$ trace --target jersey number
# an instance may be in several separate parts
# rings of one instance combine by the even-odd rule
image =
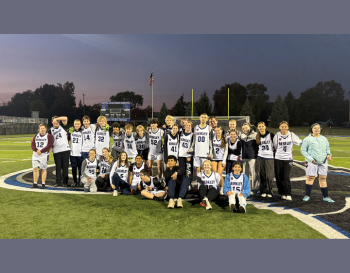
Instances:
[[[84,140],[90,140],[90,136],[88,135],[87,134],[84,138]]]
[[[55,139],[62,138],[61,134],[59,134],[61,133],[57,134]]]
[[[73,138],[73,143],[77,143],[78,144],[79,143],[79,139],[77,138]]]
[[[288,151],[287,150],[287,146],[284,146],[283,149],[284,152]]]
[[[104,136],[99,136],[98,139],[99,142],[104,142]]]
[[[157,145],[157,140],[151,140],[151,144],[153,145]]]
[[[216,154],[219,154],[220,149],[218,148],[216,148]]]
[[[176,146],[173,146],[171,149],[172,152],[177,152]]]
[[[185,148],[188,148],[188,143],[184,142],[183,142],[182,146]]]
[[[43,148],[44,142],[37,142],[37,148]]]
[[[205,136],[200,137],[202,136],[198,136],[198,142],[205,142]]]
[[[267,145],[262,145],[262,150],[267,150],[268,151],[269,150],[269,146]]]

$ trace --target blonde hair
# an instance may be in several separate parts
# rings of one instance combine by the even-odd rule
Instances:
[[[99,116],[97,119],[97,123],[102,120],[105,120],[106,124],[107,122],[107,118],[104,116]]]
[[[209,118],[207,114],[206,113],[202,113],[200,116],[204,115],[205,117],[206,115],[207,119]]]
[[[107,154],[109,155],[109,158],[108,163],[111,164],[111,163],[114,159],[111,155]],[[108,151],[109,154],[109,150],[106,146],[105,148],[101,149],[103,150],[101,151],[106,150]]]
[[[78,119],[74,120],[74,124],[76,122],[79,122],[81,125],[81,121]]]
[[[211,170],[212,172],[212,162],[209,160],[205,160],[202,165],[201,168],[202,169],[204,170],[204,165],[205,163],[209,163]]]
[[[193,127],[193,123],[190,121],[188,121],[186,125],[189,124],[191,125],[191,130]]]
[[[132,130],[133,129],[133,125],[131,124],[127,124],[125,127],[125,129],[131,129]]]
[[[136,128],[136,132],[140,131],[141,130],[145,131],[145,129],[143,125],[138,125]]]
[[[233,123],[233,122],[237,124],[236,120],[234,119],[230,120],[229,119],[229,123]]]
[[[166,122],[166,120],[170,120],[174,121],[174,119],[171,115],[167,115],[165,119]]]

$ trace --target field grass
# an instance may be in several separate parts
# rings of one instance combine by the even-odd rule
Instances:
[[[0,188],[0,203],[1,207],[0,222],[0,238],[325,238],[324,236],[290,215],[280,215],[268,210],[259,210],[248,204],[247,214],[232,213],[225,202],[213,204],[213,211],[207,211],[197,203],[184,202],[184,209],[167,210],[167,202],[157,202],[149,200],[141,200],[140,196],[128,196],[96,195],[86,194],[78,195],[42,193],[18,191]],[[24,169],[31,168],[31,158],[32,152],[30,146],[32,135],[22,135],[18,136],[0,136],[0,176]],[[334,158],[333,165],[348,166],[347,160],[338,158],[344,155],[345,151],[349,157],[350,138],[329,138]],[[53,164],[53,157],[51,153],[49,164]],[[297,150],[295,148],[295,158],[298,159]]]

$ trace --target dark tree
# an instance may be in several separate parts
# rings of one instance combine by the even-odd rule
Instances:
[[[132,110],[134,108],[137,107],[141,107],[143,104],[143,96],[135,93],[134,91],[123,91],[125,92],[120,92],[115,95],[110,97],[110,101],[115,102],[121,101],[130,102],[130,106]]]
[[[172,109],[172,115],[175,116],[184,116],[186,112],[186,108],[187,104],[184,100],[184,94],[182,94],[180,98],[177,101]]]
[[[213,115],[212,114],[212,105],[210,102],[210,100],[205,90],[202,95],[201,93],[200,99],[196,102],[194,103],[194,107],[195,107],[198,114],[200,115],[204,113],[205,113],[209,116]]]
[[[165,119],[168,114],[168,110],[166,105],[164,102],[161,108],[157,118],[158,118],[160,125],[161,126],[165,124]]]
[[[285,103],[282,99],[280,95],[278,95],[272,109],[271,116],[271,127],[278,128],[281,121],[289,121],[288,110],[288,109]]]
[[[255,124],[256,122],[256,120],[254,114],[250,105],[249,99],[247,98],[241,110],[240,115],[241,116],[249,116],[250,118],[250,123]]]

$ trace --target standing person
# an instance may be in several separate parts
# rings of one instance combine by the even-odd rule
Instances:
[[[110,178],[111,186],[114,191],[113,192],[113,196],[118,196],[118,191],[120,187],[120,189],[122,194],[125,195],[130,195],[130,186],[128,182],[128,175],[129,163],[127,157],[127,155],[125,151],[124,151],[120,153],[119,158],[113,165],[109,174]]]
[[[242,213],[246,213],[246,199],[250,193],[250,186],[248,176],[242,172],[242,167],[241,162],[235,162],[232,167],[233,172],[226,175],[224,185],[224,194],[228,197],[229,203],[230,208],[232,212],[237,211],[237,206]],[[237,199],[239,203],[237,205]]]
[[[68,186],[68,171],[69,163],[70,149],[67,135],[68,125],[67,127],[68,118],[63,116],[62,117],[54,116],[52,120],[53,127],[47,132],[52,135],[54,140],[53,145],[52,152],[53,150],[54,159],[56,167],[56,182],[53,187],[58,187],[62,185],[62,175],[63,177],[63,186]],[[60,121],[62,121],[62,126],[60,125]]]
[[[157,177],[154,177],[150,176],[150,172],[149,171],[144,169],[140,173],[141,182],[140,183],[138,187],[141,192],[141,195],[148,199],[151,199],[157,201],[164,201],[164,198],[166,194],[164,186],[161,183]]]
[[[274,164],[275,170],[276,183],[278,188],[278,191],[281,196],[281,199],[292,201],[291,193],[291,189],[290,174],[293,163],[293,144],[301,147],[302,141],[293,133],[288,131],[289,126],[287,121],[282,121],[279,126],[280,132],[277,132],[273,140],[274,147],[276,151]]]
[[[157,118],[154,118],[150,120],[151,130],[150,128],[148,132],[149,136],[149,145],[148,164],[149,168],[150,166],[151,176],[153,173],[153,163],[156,157],[157,161],[158,175],[159,180],[162,176],[162,162],[163,158],[162,147],[162,140],[164,133],[164,131],[158,128],[159,122]]]
[[[301,148],[301,152],[305,159],[306,174],[305,195],[302,201],[309,201],[311,194],[313,184],[316,176],[318,178],[319,182],[324,201],[331,203],[336,202],[328,196],[328,189],[326,180],[327,176],[328,168],[328,163],[331,159],[330,145],[326,137],[321,135],[322,129],[318,123],[313,123],[310,128],[310,134],[303,140]]]
[[[145,164],[147,163],[149,150],[149,138],[148,131],[147,133],[142,125],[138,125],[136,129],[136,139],[135,137],[136,142],[136,146],[138,154],[139,155],[141,156]]]
[[[236,128],[237,124],[236,120],[233,119],[229,121],[229,128],[226,132],[226,139],[229,139],[230,138],[229,134],[230,136],[230,131],[232,130],[236,130],[237,136],[237,137],[239,140],[241,136],[241,132]]]
[[[80,120],[79,121],[78,119],[74,121],[74,129],[72,126],[69,130],[68,137],[69,142],[70,140],[70,150],[71,148],[70,157],[71,166],[72,170],[73,182],[71,186],[79,186],[81,182],[81,176],[82,154],[82,149],[83,137],[82,128]],[[77,176],[77,169],[79,173],[78,179]]]
[[[214,200],[219,196],[219,192],[221,177],[218,173],[213,171],[212,168],[212,163],[210,160],[206,160],[203,164],[203,168],[202,166],[203,171],[199,172],[197,176],[198,189],[199,197],[200,195],[200,200],[202,200],[201,205],[205,207],[207,211],[212,209],[210,202]]]
[[[189,119],[187,118],[181,118],[180,121],[179,133],[181,133],[185,131],[185,127],[186,125],[189,121]]]
[[[211,127],[205,123],[208,121],[208,114],[204,113],[200,115],[200,124],[196,126],[195,126],[192,145],[190,151],[188,152],[193,152],[194,150],[194,165],[197,169],[197,173],[199,173],[200,169],[204,162],[208,157],[212,158],[212,138],[210,137]]]
[[[82,153],[82,161],[84,161],[89,155],[89,150],[91,149],[95,149],[95,139],[96,125],[94,124],[90,124],[90,117],[88,116],[84,116],[83,119],[83,123],[82,132],[83,136]]]
[[[109,155],[109,151],[108,148],[103,148],[102,152],[103,156],[103,159],[99,162],[98,166],[99,170],[99,174],[97,178],[95,184],[96,182],[97,190],[100,191],[108,191],[111,183],[109,175],[112,167],[115,162],[114,158]]]
[[[164,172],[164,176],[167,187],[166,188],[168,192],[169,200],[168,208],[172,209],[175,205],[174,197],[178,196],[177,202],[176,206],[179,208],[183,208],[182,199],[186,196],[188,188],[190,184],[190,180],[185,176],[185,170],[176,165],[177,161],[176,157],[172,155],[169,155],[167,161],[167,167]]]
[[[225,136],[223,130],[220,126],[216,126],[215,128],[214,126],[214,134],[215,134],[212,140],[212,150],[213,148],[212,155],[213,153],[212,165],[213,171],[219,174],[221,178],[220,185],[220,189],[222,189],[224,181],[222,174],[225,167],[226,163],[224,160],[224,155],[227,154],[226,149],[227,146],[225,140]],[[223,192],[220,193],[223,195]]]
[[[193,159],[192,155],[189,151],[193,141],[192,122],[187,122],[185,126],[185,130],[183,130],[180,134],[179,152],[178,157],[179,164],[180,168],[186,169],[185,170],[185,176],[189,178],[191,182],[192,181],[193,173]]]
[[[106,147],[106,148],[110,149],[110,142],[109,125],[107,124],[107,120],[105,116],[99,116],[97,120],[98,126],[97,124],[95,140],[96,139],[95,143],[96,151],[96,155],[99,160],[103,160],[102,149]]]
[[[81,178],[81,181],[84,185],[84,192],[90,192],[92,193],[97,192],[96,179],[97,178],[98,166],[99,162],[96,157],[96,151],[92,148],[89,152],[89,157],[83,161],[82,166],[82,170],[83,170]]]
[[[149,169],[146,163],[144,163],[141,156],[139,155],[137,155],[135,160],[136,162],[130,165],[129,170],[129,183],[131,191],[130,194],[136,194],[136,190],[137,191],[141,180],[140,176],[140,172],[143,170],[147,170],[148,171]]]
[[[164,157],[164,162],[167,162],[167,159],[169,155],[173,155],[177,158],[178,158],[179,146],[179,136],[178,131],[179,129],[177,124],[174,124],[172,127],[172,131],[167,134],[165,134],[164,139],[164,143],[163,148],[164,154],[163,159]]]
[[[120,124],[118,122],[114,122],[112,125],[112,134],[113,144],[111,154],[112,157],[116,159],[119,158],[120,153],[123,151],[124,151],[124,136],[125,138],[124,130],[120,128]]]
[[[168,115],[165,119],[166,124],[163,125],[162,128],[164,132],[164,136],[165,135],[172,132],[172,128],[175,123],[174,118],[170,115]]]
[[[226,163],[226,174],[230,173],[232,169],[232,164],[236,162],[237,161],[241,161],[242,155],[242,146],[241,142],[237,137],[237,133],[236,129],[231,129],[230,131],[229,138],[227,141],[225,153],[223,160],[223,163]]]
[[[274,153],[273,144],[274,134],[266,130],[266,126],[264,122],[259,122],[257,125],[259,133],[257,133],[256,140],[259,149],[257,159],[258,168],[258,173],[260,180],[260,187],[261,197],[267,197],[271,198],[273,195],[273,190],[274,168]]]
[[[127,152],[129,162],[132,163],[136,162],[135,161],[135,158],[138,154],[136,146],[135,136],[133,132],[133,125],[129,124],[128,123],[125,127],[124,147],[126,154]]]
[[[218,126],[218,121],[216,117],[215,116],[211,116],[209,119],[209,125],[210,125],[212,129],[210,133],[211,135],[212,140],[215,134],[214,129],[214,128]]]
[[[256,142],[256,138],[257,134],[256,132],[252,131],[251,127],[249,123],[244,123],[242,127],[243,132],[241,136],[242,150],[243,171],[248,177],[252,176],[252,179],[250,181],[251,195],[257,194],[259,190],[260,186],[258,172],[259,167],[256,160],[258,152],[258,146]]]
[[[33,151],[32,159],[33,175],[33,184],[30,188],[38,188],[39,170],[41,169],[42,180],[41,189],[44,189],[47,175],[47,165],[49,158],[49,152],[52,147],[53,143],[53,139],[52,135],[48,134],[46,126],[43,124],[38,125],[39,132],[33,138],[31,142],[31,147]]]

